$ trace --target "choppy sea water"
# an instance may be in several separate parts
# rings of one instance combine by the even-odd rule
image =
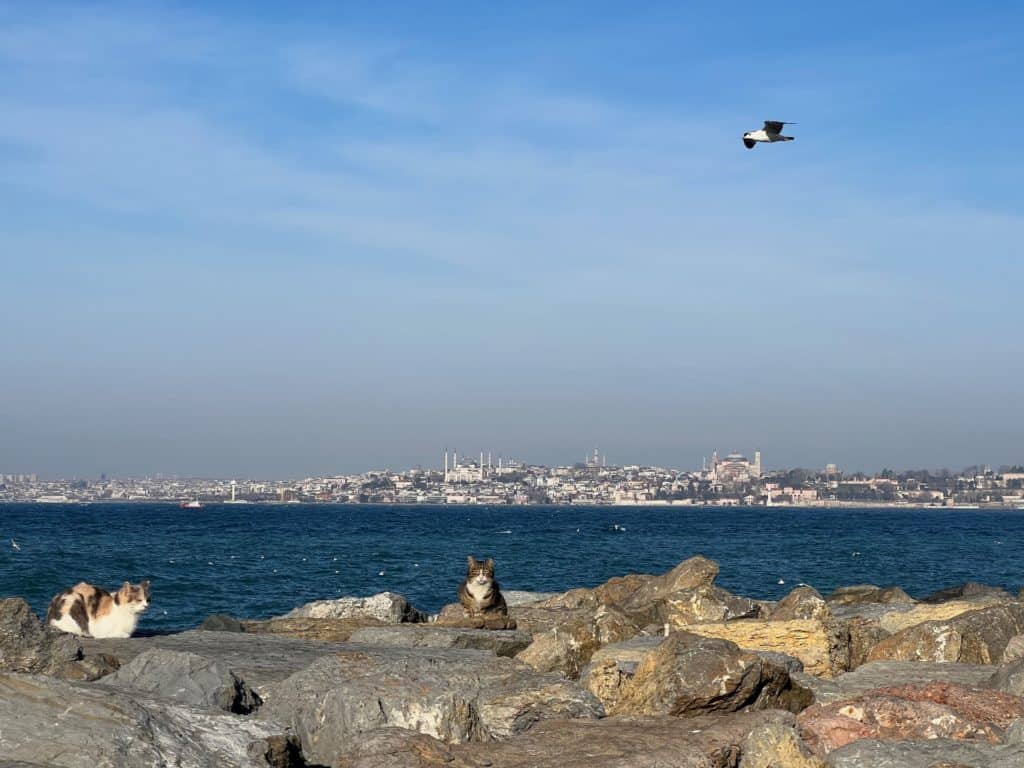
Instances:
[[[712,558],[722,566],[717,583],[733,592],[756,598],[777,599],[802,582],[824,592],[852,583],[898,584],[915,597],[969,580],[1018,589],[1024,582],[1024,513],[980,510],[821,510],[766,508],[493,507],[342,505],[209,505],[199,510],[183,510],[169,504],[130,503],[74,505],[0,504],[0,597],[24,596],[41,616],[54,593],[83,579],[114,590],[123,580],[152,581],[152,605],[138,629],[160,631],[193,627],[214,612],[245,618],[267,618],[314,599],[392,591],[404,594],[416,607],[433,612],[455,599],[468,553],[496,558],[499,581],[505,589],[552,591],[595,585],[611,577],[631,572],[661,573],[696,553]]]

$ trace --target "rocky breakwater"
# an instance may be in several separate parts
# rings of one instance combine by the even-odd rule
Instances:
[[[281,617],[257,621],[216,615],[191,632],[117,640],[77,639],[47,629],[20,599],[0,600],[0,763],[73,766],[333,766],[348,768],[467,767],[547,768],[821,768],[825,766],[1024,766],[1024,612],[1013,594],[972,584],[916,600],[898,588],[856,584],[825,596],[803,585],[776,603],[735,595],[716,585],[717,563],[695,556],[661,575],[626,574],[594,587],[543,595],[517,594],[506,616],[481,620],[452,606],[431,618],[394,593],[311,603]]]

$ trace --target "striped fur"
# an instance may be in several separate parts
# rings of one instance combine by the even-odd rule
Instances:
[[[499,585],[494,578],[495,569],[493,559],[478,561],[470,554],[467,559],[467,574],[459,589],[459,601],[469,614],[496,613],[507,615],[507,605],[500,591]]]

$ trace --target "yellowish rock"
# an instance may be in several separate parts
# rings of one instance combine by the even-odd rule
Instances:
[[[919,604],[909,611],[903,612],[894,611],[885,614],[879,618],[879,626],[886,631],[893,634],[909,627],[917,625],[927,621],[946,620],[970,611],[996,604],[999,601],[976,601],[956,600],[937,604]]]
[[[702,623],[682,627],[685,631],[704,636],[726,639],[743,648],[758,651],[772,651],[784,653],[797,658],[803,663],[805,672],[822,677],[832,677],[845,671],[848,664],[848,649],[837,648],[835,638],[827,623],[812,619],[799,619],[784,621],[772,621],[760,619],[748,619],[719,623]]]

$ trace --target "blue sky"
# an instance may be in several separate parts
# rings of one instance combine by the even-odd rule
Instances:
[[[324,472],[438,464],[444,446],[549,463],[577,460],[597,443],[612,461],[695,467],[713,449],[763,450],[767,466],[908,467],[1024,462],[1020,334],[1024,195],[1018,129],[1024,122],[1019,76],[1024,11],[1015,3],[787,4],[782,8],[663,3],[471,3],[303,4],[301,10],[251,3],[0,3],[0,352],[0,470],[59,475],[175,473],[288,477]],[[739,136],[766,118],[798,121],[793,143],[745,150]]]

